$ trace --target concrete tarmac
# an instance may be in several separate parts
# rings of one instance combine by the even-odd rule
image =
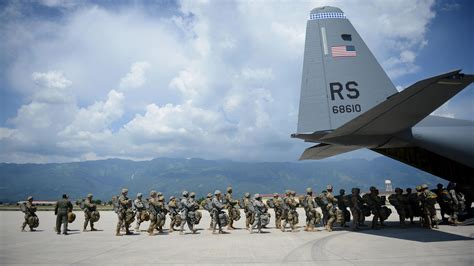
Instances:
[[[146,232],[142,231],[130,236],[114,237],[114,230],[117,220],[116,213],[109,211],[101,212],[101,218],[96,224],[97,232],[82,232],[83,220],[83,212],[75,212],[77,216],[76,221],[69,225],[70,236],[58,235],[54,232],[55,218],[53,212],[37,212],[40,222],[37,232],[20,232],[20,226],[23,221],[23,213],[16,211],[8,211],[0,212],[0,264],[42,264],[46,265],[57,264],[198,264],[206,265],[237,264],[271,265],[279,264],[312,265],[469,265],[474,265],[474,226],[453,226],[441,225],[439,230],[428,230],[415,225],[404,229],[398,226],[398,216],[395,211],[389,218],[387,227],[380,230],[365,229],[356,233],[344,228],[336,227],[334,232],[328,232],[319,227],[319,232],[306,232],[302,230],[305,218],[304,211],[300,209],[300,232],[282,232],[274,228],[273,211],[270,227],[261,234],[250,234],[245,228],[244,214],[236,224],[239,229],[223,235],[213,235],[208,229],[210,216],[204,210],[198,233],[194,235],[188,231],[182,236],[178,232],[158,234],[150,237]],[[142,224],[141,229],[145,230],[148,226],[148,222]],[[167,217],[166,230],[169,224],[169,217]],[[365,223],[369,224],[370,218]]]

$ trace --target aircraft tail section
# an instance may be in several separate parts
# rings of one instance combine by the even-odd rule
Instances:
[[[397,91],[389,78],[345,15],[340,9],[333,7],[314,8],[310,14],[307,24],[300,101],[297,134],[306,134],[321,131],[329,131],[337,128],[382,102]]]

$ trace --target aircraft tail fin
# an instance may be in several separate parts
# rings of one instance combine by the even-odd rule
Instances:
[[[307,24],[301,90],[298,121],[297,134],[305,134],[321,131],[329,131],[335,129],[384,101],[391,95],[397,92],[393,84],[376,59],[352,25],[340,9],[333,7],[320,7],[312,10]]]

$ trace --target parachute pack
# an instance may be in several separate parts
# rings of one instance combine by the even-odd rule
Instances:
[[[266,204],[271,208],[275,208],[275,204],[273,199],[268,199],[270,200],[267,200]]]
[[[399,206],[399,204],[396,194],[391,194],[388,198],[389,202],[392,206],[397,207]]]
[[[318,205],[322,207],[324,207],[328,205],[329,203],[329,201],[326,195],[326,193],[322,193],[316,197],[315,200]]]
[[[67,217],[68,223],[73,223],[75,221],[76,217],[75,213],[71,212],[68,212]]]
[[[30,215],[32,216],[28,217],[28,225],[32,228],[37,228],[39,225],[39,218],[35,215]]]
[[[227,226],[228,224],[228,219],[229,219],[227,214],[223,212],[222,212],[218,214],[219,222],[222,227]]]
[[[100,219],[100,215],[99,211],[95,210],[96,211],[92,211],[90,215],[90,221],[94,223],[95,222],[96,222]]]
[[[350,193],[349,195],[345,195],[341,197],[343,198],[341,199],[344,205],[345,206],[350,207],[354,207],[352,206],[352,202],[351,200],[352,196]]]

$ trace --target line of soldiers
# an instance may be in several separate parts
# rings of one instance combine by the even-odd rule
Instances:
[[[252,197],[247,192],[241,200],[234,199],[232,195],[232,187],[227,187],[227,193],[222,197],[220,190],[207,194],[207,198],[198,204],[195,193],[184,191],[180,199],[170,196],[168,203],[161,192],[151,191],[149,199],[143,199],[143,193],[138,193],[136,199],[132,201],[128,196],[128,189],[124,188],[118,197],[113,197],[114,210],[118,216],[118,221],[115,233],[120,237],[122,229],[127,235],[132,234],[130,230],[132,223],[136,220],[135,231],[139,231],[142,223],[149,220],[148,235],[154,235],[155,230],[162,234],[167,213],[171,219],[169,232],[179,231],[183,235],[185,225],[194,235],[197,231],[194,226],[200,223],[202,215],[200,207],[209,212],[211,219],[209,229],[215,234],[227,233],[223,230],[227,225],[227,230],[235,229],[233,222],[240,220],[240,207],[245,212],[245,227],[251,233],[255,230],[260,233],[269,224],[271,216],[268,209],[273,209],[275,216],[275,227],[285,233],[288,225],[292,232],[297,232],[297,226],[299,219],[297,210],[300,206],[304,208],[306,216],[305,231],[312,232],[317,231],[316,227],[321,223],[328,232],[332,231],[335,223],[345,228],[352,217],[352,230],[359,230],[364,224],[366,216],[373,215],[371,229],[379,229],[392,212],[385,204],[386,200],[384,196],[379,196],[379,191],[374,187],[370,187],[370,192],[361,196],[360,188],[352,188],[350,196],[345,194],[345,190],[341,189],[338,196],[333,195],[333,186],[329,185],[318,195],[314,195],[312,188],[306,188],[306,195],[302,195],[297,198],[295,191],[287,190],[283,199],[278,193],[274,193],[273,198],[268,200],[264,203],[260,194],[256,194]],[[414,224],[413,217],[420,217],[421,224],[428,228],[437,228],[439,222],[436,213],[435,204],[440,203],[442,217],[446,214],[450,215],[449,221],[453,224],[458,224],[457,216],[465,207],[463,195],[455,190],[455,184],[450,182],[446,190],[439,183],[436,190],[432,191],[424,184],[416,187],[417,193],[412,193],[411,189],[407,187],[405,195],[401,188],[395,188],[395,194],[388,196],[388,201],[394,206],[398,213],[401,226],[405,226],[405,220],[409,219]],[[62,224],[63,234],[67,234],[67,225],[75,220],[75,215],[72,211],[73,207],[66,194],[55,204],[56,226],[56,232],[60,234]],[[79,203],[85,217],[83,231],[90,225],[91,231],[97,231],[93,224],[101,218],[93,201],[93,194],[88,194],[86,198]],[[35,213],[36,208],[30,195],[25,203],[20,206],[25,215],[21,230],[28,224],[32,232],[39,224],[39,220]],[[317,210],[318,206],[321,210],[322,216]]]

